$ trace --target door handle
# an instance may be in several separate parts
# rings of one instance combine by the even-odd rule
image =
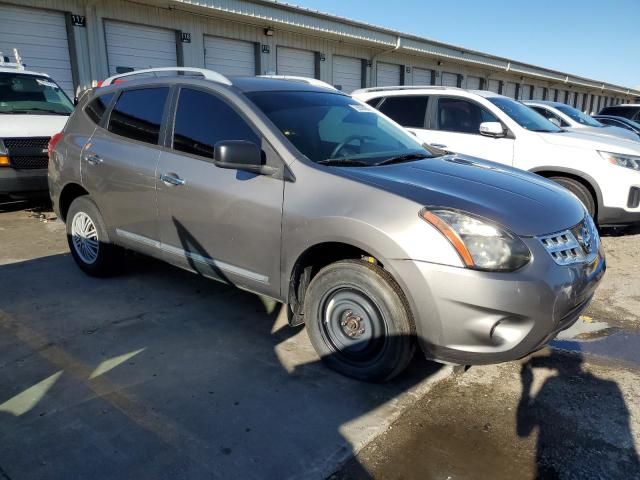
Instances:
[[[175,174],[162,174],[161,173],[160,178],[165,184],[168,184],[176,186],[180,186],[185,184],[185,180],[181,178]]]
[[[437,148],[442,149],[446,149],[447,147],[446,145],[442,144],[435,143],[431,143],[430,145]]]
[[[93,165],[98,165],[102,163],[103,163],[103,158],[96,154],[88,154],[85,158],[87,162]]]

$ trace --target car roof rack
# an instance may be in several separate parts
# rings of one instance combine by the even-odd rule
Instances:
[[[138,75],[151,74],[166,72],[180,72],[200,74],[204,79],[231,86],[232,82],[225,76],[217,72],[207,69],[188,67],[162,67],[160,68],[153,68],[133,71],[120,74],[114,75],[104,80],[100,85],[104,87],[116,83],[117,80],[124,78]]]
[[[375,87],[365,88],[357,90],[352,93],[360,93],[379,92],[386,91],[409,90],[425,90],[423,89],[438,90],[459,89],[461,88],[455,87],[442,86],[426,85],[422,86],[418,85],[413,85],[409,86],[393,86]]]
[[[341,91],[333,86],[323,81],[313,78],[299,76],[281,75],[260,75],[259,78],[265,78],[285,80],[302,82],[314,86],[328,89],[336,91]]]

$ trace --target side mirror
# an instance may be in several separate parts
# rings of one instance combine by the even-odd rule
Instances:
[[[481,135],[496,138],[504,137],[506,135],[505,130],[503,126],[500,122],[484,122],[480,124],[479,131]]]
[[[259,146],[252,142],[246,141],[222,141],[215,144],[214,151],[214,164],[220,168],[246,171],[258,174],[268,175],[273,173],[277,170],[272,167],[265,165],[263,161],[263,153]]]
[[[561,125],[560,121],[556,118],[554,117],[550,117],[552,118],[548,118],[549,121],[558,127],[561,127]]]

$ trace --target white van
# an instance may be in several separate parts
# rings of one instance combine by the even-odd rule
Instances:
[[[61,131],[74,107],[72,102],[56,82],[46,74],[24,70],[20,63],[8,63],[6,57],[0,56],[0,195],[24,195],[47,190],[48,144],[51,136]]]
[[[482,158],[534,172],[558,182],[574,193],[584,204],[600,225],[624,225],[640,222],[640,143],[610,137],[596,136],[564,130],[521,103],[507,97],[488,91],[469,91],[453,87],[382,87],[359,90],[353,93],[354,97],[376,108],[409,130],[427,144],[441,149]]]

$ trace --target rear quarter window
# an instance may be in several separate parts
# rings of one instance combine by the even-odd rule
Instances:
[[[96,98],[87,104],[84,110],[85,112],[94,123],[99,124],[101,121],[107,108],[111,102],[111,101],[115,93],[110,93],[108,94],[102,95]]]

